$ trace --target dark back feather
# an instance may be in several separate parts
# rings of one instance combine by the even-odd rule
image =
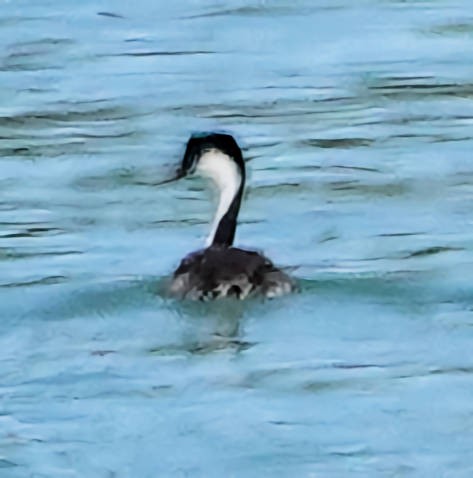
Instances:
[[[265,294],[271,289],[284,283],[292,290],[292,283],[286,274],[275,268],[271,261],[257,252],[232,247],[228,248],[216,246],[209,247],[192,253],[184,258],[175,273],[171,292],[175,295],[200,299],[215,298],[221,295],[243,298],[255,291]]]

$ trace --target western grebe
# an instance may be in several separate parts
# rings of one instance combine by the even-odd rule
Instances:
[[[218,190],[219,198],[218,206],[212,228],[205,248],[191,253],[184,258],[175,272],[170,287],[170,294],[179,298],[203,300],[232,296],[242,300],[251,295],[260,295],[270,298],[288,293],[294,290],[294,282],[288,275],[273,265],[271,261],[256,251],[250,251],[233,247],[233,243],[237,224],[237,220],[245,184],[245,165],[240,147],[231,135],[220,133],[205,133],[191,136],[188,141],[182,163],[177,173],[176,179],[195,173],[199,174],[212,180]]]

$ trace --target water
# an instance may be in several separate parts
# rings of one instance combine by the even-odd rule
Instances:
[[[1,2],[0,31],[0,371],[0,477],[12,478],[189,476],[196,477],[471,477],[473,428],[473,297],[471,288],[473,253],[473,134],[473,13],[469,0],[211,1],[159,2],[19,0]],[[213,209],[204,183],[196,179],[156,187],[180,159],[189,132],[216,129],[231,130],[243,145],[250,175],[238,233],[238,245],[261,248],[279,265],[291,267],[302,288],[298,294],[270,302],[179,304],[161,297],[165,281],[182,256],[202,244]]]

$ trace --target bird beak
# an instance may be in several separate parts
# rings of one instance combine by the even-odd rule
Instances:
[[[185,172],[181,169],[183,168],[178,168],[175,172],[175,173],[172,177],[152,184],[155,186],[160,186],[164,184],[170,183],[178,180],[184,177],[185,176]]]

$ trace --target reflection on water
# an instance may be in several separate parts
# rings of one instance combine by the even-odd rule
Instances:
[[[472,354],[473,301],[471,292],[473,191],[471,74],[472,18],[467,0],[370,1],[240,1],[228,6],[212,2],[85,2],[65,8],[58,2],[3,2],[0,23],[0,159],[0,369],[0,477],[298,476],[471,476]],[[243,146],[250,176],[237,237],[239,245],[260,249],[299,279],[300,292],[276,301],[223,302],[212,304],[175,303],[165,293],[168,276],[184,254],[201,246],[213,208],[205,185],[196,179],[158,185],[176,165],[191,131],[230,130]]]

